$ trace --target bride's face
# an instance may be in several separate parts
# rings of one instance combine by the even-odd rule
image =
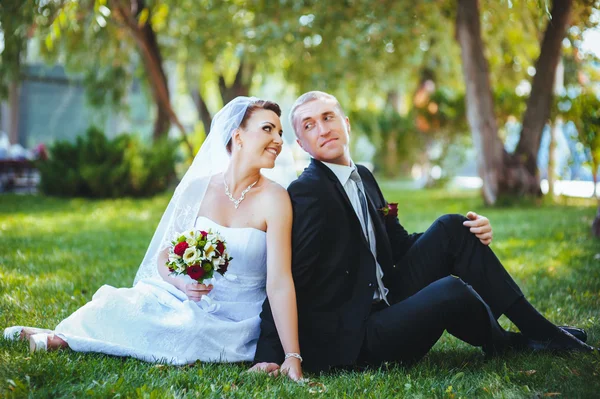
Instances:
[[[241,128],[234,138],[238,146],[235,150],[247,162],[251,163],[254,167],[263,168],[273,168],[277,157],[281,151],[283,143],[282,135],[283,133],[280,119],[274,111],[263,109],[256,109],[251,115],[246,122],[245,127]]]

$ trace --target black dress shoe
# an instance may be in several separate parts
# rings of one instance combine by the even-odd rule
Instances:
[[[482,348],[486,358],[491,358],[505,354],[509,352],[516,351],[527,351],[532,349],[529,346],[529,340],[524,336],[520,333],[507,331],[504,340],[496,342],[491,342],[483,345]]]
[[[576,338],[585,343],[587,342],[588,337],[587,333],[584,329],[570,326],[559,326],[559,328],[569,333],[575,337]]]
[[[552,339],[547,341],[540,341],[529,339],[526,341],[528,349],[535,351],[551,351],[560,352],[564,351],[587,352],[599,351],[598,349],[586,344],[565,330],[564,329],[560,329],[558,334]]]

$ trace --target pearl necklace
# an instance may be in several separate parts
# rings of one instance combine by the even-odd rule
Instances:
[[[224,178],[225,193],[232,202],[234,203],[235,209],[237,209],[242,201],[244,200],[245,196],[258,182],[258,180],[253,183],[243,190],[239,199],[235,199],[230,192],[229,188],[226,182],[226,179]]]

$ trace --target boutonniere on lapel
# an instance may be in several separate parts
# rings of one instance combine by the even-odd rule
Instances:
[[[378,211],[382,213],[384,217],[388,217],[395,218],[398,216],[398,203],[388,203],[387,205],[382,208],[378,209]]]

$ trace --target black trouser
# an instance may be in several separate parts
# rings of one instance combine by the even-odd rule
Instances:
[[[415,361],[424,356],[446,330],[453,335],[475,346],[493,345],[499,348],[508,342],[508,335],[495,320],[523,294],[489,247],[482,244],[462,223],[466,218],[460,215],[446,215],[439,218],[413,245],[397,266],[399,270],[393,281],[394,296],[390,294],[391,306],[380,310],[374,310],[368,320],[365,340],[361,354],[361,360],[371,364],[376,364],[386,361]]]

